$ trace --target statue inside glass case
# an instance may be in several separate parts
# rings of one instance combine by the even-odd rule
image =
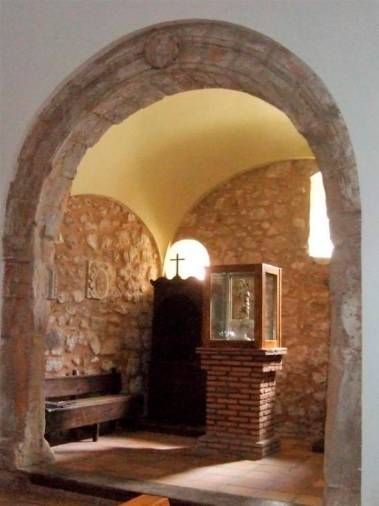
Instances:
[[[208,341],[231,341],[250,342],[257,347],[274,347],[280,345],[280,324],[281,268],[264,264],[256,264],[254,265],[226,266],[211,266],[208,271],[209,305],[209,316]]]
[[[213,324],[212,335],[214,339],[241,340],[250,341],[254,340],[254,308],[252,295],[253,291],[254,278],[240,273],[219,273],[211,275],[211,288],[212,292],[211,307],[211,319]]]

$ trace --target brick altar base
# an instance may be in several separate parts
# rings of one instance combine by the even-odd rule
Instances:
[[[201,367],[207,371],[207,411],[206,434],[199,439],[198,448],[200,452],[221,452],[256,460],[272,454],[279,450],[281,444],[274,434],[274,413],[276,378],[276,372],[281,369],[283,356],[286,352],[285,348],[266,350],[259,350],[248,347],[234,347],[204,347],[198,349],[201,359]]]

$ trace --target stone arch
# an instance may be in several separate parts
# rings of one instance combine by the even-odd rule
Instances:
[[[351,441],[360,441],[361,334],[360,329],[360,202],[355,161],[346,126],[335,102],[321,81],[307,65],[278,43],[252,30],[224,22],[201,20],[185,20],[152,26],[120,39],[82,66],[59,89],[36,118],[19,154],[17,172],[8,194],[5,232],[3,237],[5,266],[2,332],[1,391],[2,408],[0,444],[2,466],[10,469],[48,459],[50,454],[43,437],[44,418],[43,393],[44,332],[49,308],[47,298],[48,270],[54,259],[54,239],[58,231],[65,201],[79,162],[88,147],[92,146],[111,125],[120,122],[136,111],[168,95],[193,89],[218,87],[243,91],[259,97],[284,111],[309,143],[322,170],[335,249],[331,270],[332,312],[333,316],[326,439],[326,479],[330,504],[352,504],[350,491],[359,491],[360,444],[351,447]]]

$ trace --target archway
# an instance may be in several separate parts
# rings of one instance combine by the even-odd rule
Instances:
[[[325,477],[326,475],[328,504],[351,504],[359,502],[360,445],[351,447],[351,441],[360,441],[361,336],[360,331],[360,202],[355,161],[346,127],[336,104],[318,77],[294,55],[274,41],[256,32],[231,24],[204,20],[171,22],[147,28],[121,39],[88,62],[61,87],[36,119],[19,155],[17,174],[8,196],[4,241],[5,269],[2,336],[1,398],[3,406],[1,420],[1,463],[7,469],[47,460],[51,454],[43,438],[44,418],[43,408],[44,334],[49,306],[47,301],[48,279],[54,256],[54,238],[58,232],[65,201],[79,162],[87,148],[93,145],[110,126],[123,120],[132,113],[170,94],[193,89],[219,87],[243,91],[259,97],[284,111],[309,143],[322,170],[327,196],[328,210],[335,249],[331,270],[332,312],[332,337],[329,382]]]

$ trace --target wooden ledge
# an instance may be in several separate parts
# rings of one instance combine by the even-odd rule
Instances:
[[[250,345],[251,346],[234,346],[229,343],[220,345],[208,346],[204,346],[196,348],[196,352],[201,355],[212,355],[219,354],[236,355],[240,354],[247,355],[254,357],[260,358],[287,355],[287,348],[283,347],[279,348],[261,349],[254,348]]]

